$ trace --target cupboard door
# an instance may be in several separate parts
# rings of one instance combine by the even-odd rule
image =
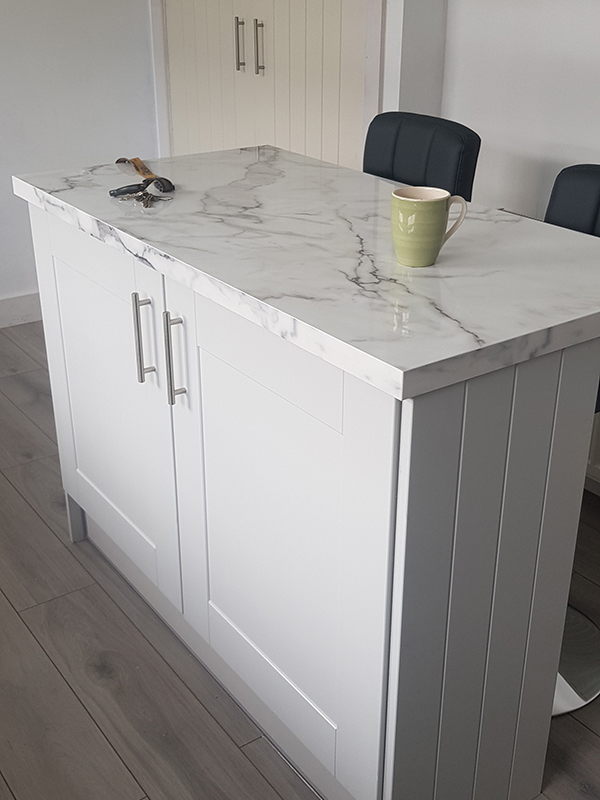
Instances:
[[[320,159],[361,169],[366,105],[377,111],[378,97],[366,97],[365,81],[368,61],[378,61],[379,53],[367,53],[367,29],[380,10],[362,0],[272,0],[165,0],[171,109],[174,154],[269,144]],[[237,50],[235,18],[239,19]],[[378,51],[380,38],[371,36]],[[255,34],[255,20],[260,26]]]
[[[387,566],[390,555],[395,447],[396,401],[327,363],[202,297],[196,297],[196,322],[202,396],[201,418],[205,458],[208,631],[211,646],[357,800],[373,800],[380,776],[386,657],[387,613],[390,589]],[[201,476],[186,489],[198,493]]]
[[[274,46],[274,0],[252,0],[250,6],[252,26],[251,30],[253,59],[250,65],[250,71],[252,79],[253,110],[255,122],[255,138],[253,144],[260,145],[268,144],[275,145],[275,76],[276,68]]]
[[[52,220],[54,261],[73,434],[76,466],[76,500],[103,530],[110,541],[146,575],[177,608],[181,610],[181,588],[170,407],[167,402],[161,324],[163,304],[162,278],[159,274],[135,264],[133,259],[62,223]],[[144,363],[157,369],[146,374],[144,383],[138,382],[131,293],[136,291],[151,302],[140,307]],[[112,548],[109,557],[117,558]]]

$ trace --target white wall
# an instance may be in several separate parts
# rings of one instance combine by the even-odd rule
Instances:
[[[448,0],[447,40],[442,114],[474,128],[482,138],[482,146],[474,188],[473,200],[538,217],[543,217],[554,178],[563,167],[573,163],[600,162],[600,2],[594,0]]]
[[[33,293],[37,291],[26,204],[12,195],[10,176],[14,174],[93,165],[112,161],[119,157],[154,157],[157,153],[157,140],[149,4],[145,0],[3,0],[0,31],[0,220],[0,328],[5,324],[10,303],[4,299]]]
[[[447,0],[384,0],[383,65],[381,100],[381,111],[401,110],[437,116],[441,114],[444,69],[445,65],[446,9]]]

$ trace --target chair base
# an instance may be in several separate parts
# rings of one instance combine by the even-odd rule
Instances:
[[[600,695],[600,629],[584,614],[569,606],[567,612],[552,715],[555,716],[573,711],[587,704]]]

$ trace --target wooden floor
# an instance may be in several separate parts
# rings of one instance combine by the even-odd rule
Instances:
[[[0,800],[315,800],[315,795],[281,757],[253,724],[162,622],[88,541],[75,545],[69,541],[56,444],[41,322],[0,329]],[[553,721],[542,800],[600,799],[600,701],[581,710]],[[585,493],[572,588],[572,603],[600,624],[600,498]]]

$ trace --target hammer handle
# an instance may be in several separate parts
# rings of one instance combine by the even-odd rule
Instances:
[[[130,159],[122,158],[118,159],[116,163],[127,163],[132,164],[138,174],[145,178],[149,178],[156,179],[157,177],[145,164],[142,160],[136,157]]]

